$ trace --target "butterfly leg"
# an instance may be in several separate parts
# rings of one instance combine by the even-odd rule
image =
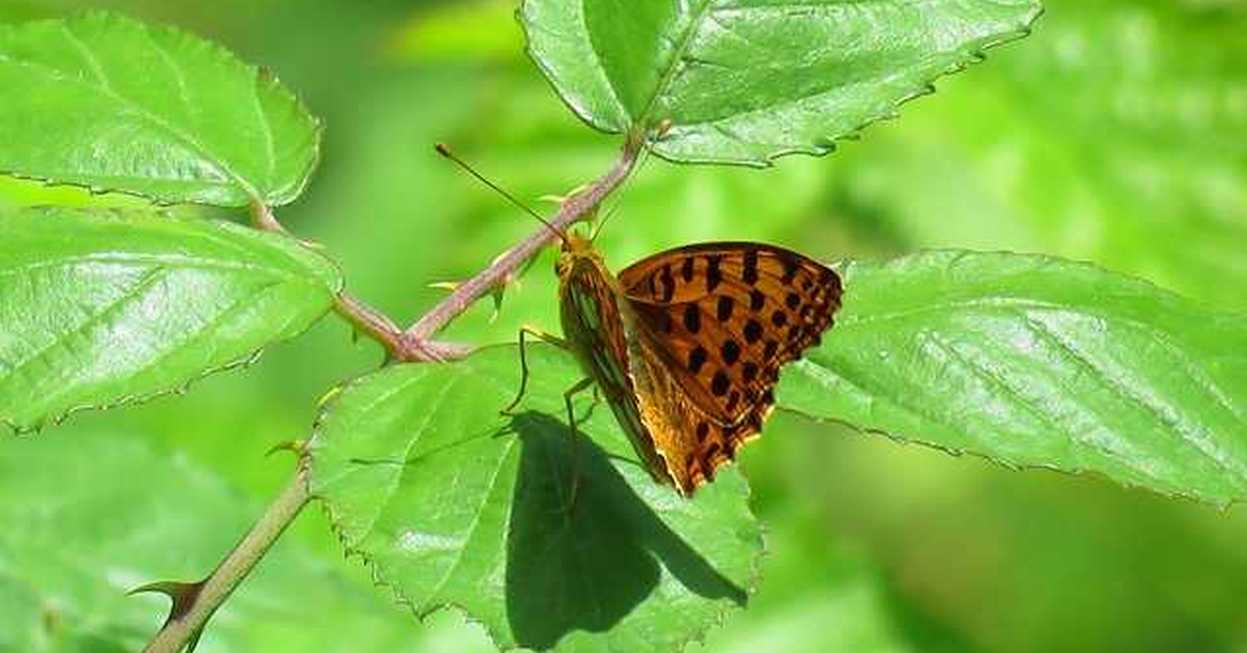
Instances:
[[[568,345],[565,340],[547,332],[528,326],[524,326],[520,328],[518,340],[519,344],[519,355],[521,366],[521,378],[519,390],[514,400],[500,411],[504,415],[513,415],[513,409],[518,405],[525,395],[529,372],[526,355],[526,336],[531,336],[548,343],[566,349]]]
[[[579,487],[580,475],[580,449],[578,441],[578,428],[573,403],[573,396],[591,387],[596,388],[596,384],[592,378],[586,377],[564,392],[564,399],[568,417],[571,454],[571,481],[568,499],[565,509],[566,513],[571,513],[575,505]]]

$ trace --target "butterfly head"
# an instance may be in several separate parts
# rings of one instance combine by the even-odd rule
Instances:
[[[604,266],[600,253],[595,248],[591,239],[569,231],[565,235],[559,256],[555,264],[555,272],[560,279],[567,279],[573,272],[578,264],[587,264],[597,266]]]

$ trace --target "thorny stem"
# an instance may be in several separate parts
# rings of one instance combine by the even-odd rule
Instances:
[[[502,283],[541,248],[558,237],[550,229],[543,226],[495,260],[493,264],[456,288],[454,292],[428,312],[403,334],[409,339],[422,340],[429,338],[480,298]],[[612,169],[586,188],[563,201],[557,214],[549,221],[550,225],[561,231],[578,221],[587,218],[598,205],[626,179],[634,167],[640,148],[635,140],[630,139]]]
[[[384,347],[390,358],[406,362],[419,362],[438,361],[463,357],[471,351],[469,347],[452,343],[434,342],[426,338],[405,337],[400,327],[386,315],[345,291],[341,291],[335,296],[334,311],[349,322],[357,332],[376,341]],[[259,230],[290,235],[268,206],[258,202],[251,205],[252,224]]]
[[[507,251],[484,270],[463,284],[404,332],[387,316],[343,291],[335,299],[335,311],[350,322],[357,330],[382,344],[394,359],[411,362],[441,361],[465,356],[471,351],[467,346],[433,341],[431,337],[477,300],[508,279],[535,253],[558,236],[543,226]],[[170,618],[142,652],[147,653],[178,653],[194,642],[210,618],[259,562],[311,498],[307,490],[306,465],[300,464],[297,474],[243,539],[205,580],[190,586],[196,590],[176,600]],[[635,166],[642,144],[640,138],[632,137],[611,169],[585,189],[564,200],[550,224],[560,231],[590,216],[600,203],[625,181]],[[268,207],[258,203],[251,207],[254,227],[266,231],[289,234]]]
[[[190,642],[194,641],[209,619],[259,562],[310,499],[304,474],[300,471],[239,543],[200,585],[196,594],[192,595],[190,606],[178,606],[176,597],[173,615],[144,649],[142,653],[178,653]]]

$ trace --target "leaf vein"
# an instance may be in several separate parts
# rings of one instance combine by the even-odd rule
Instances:
[[[1174,418],[1166,414],[1163,406],[1156,406],[1135,393],[1098,365],[1095,361],[1043,321],[1024,314],[1023,319],[1026,324],[1035,334],[1061,349],[1073,362],[1091,373],[1092,377],[1100,381],[1101,385],[1128,403],[1133,403],[1154,418],[1179,440],[1184,442],[1232,478],[1241,482],[1244,477],[1226,464],[1222,459],[1224,453],[1213,447],[1217,455],[1205,449],[1206,443],[1200,443],[1202,439],[1188,434],[1187,429]],[[1131,468],[1141,473],[1148,473],[1136,464],[1126,461]]]
[[[167,270],[160,267],[154,267],[136,281],[133,285],[112,301],[90,314],[79,324],[56,338],[46,346],[23,359],[10,364],[9,374],[25,374],[25,370],[34,362],[44,358],[55,350],[64,346],[70,338],[81,335],[87,330],[124,306],[156,283]]]
[[[80,39],[64,24],[62,28],[80,53],[97,78],[97,85],[92,85],[81,79],[69,76],[54,68],[27,60],[18,61],[6,56],[0,59],[21,66],[41,71],[57,82],[98,88],[103,93],[136,115],[185,145],[226,179],[239,187],[248,195],[258,201],[262,200],[257,189],[219,157],[190,134],[169,123],[138,103],[122,95],[114,89],[97,59]]]

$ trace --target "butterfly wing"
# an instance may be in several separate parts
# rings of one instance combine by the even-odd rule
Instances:
[[[617,301],[618,294],[605,269],[596,259],[584,258],[571,267],[560,282],[560,316],[564,335],[584,371],[594,379],[640,458],[656,481],[672,483],[667,464],[659,455],[638,405],[631,372],[629,347]]]
[[[618,277],[630,311],[635,317],[636,345],[653,368],[638,376],[638,394],[643,414],[660,416],[680,438],[668,447],[674,452],[667,462],[685,494],[712,477],[716,468],[734,458],[737,449],[759,431],[774,402],[773,391],[781,366],[799,357],[803,349],[819,344],[821,333],[831,326],[842,295],[840,279],[833,270],[796,252],[761,243],[723,242],[677,248],[648,257],[623,270]],[[643,379],[650,387],[639,387]]]

